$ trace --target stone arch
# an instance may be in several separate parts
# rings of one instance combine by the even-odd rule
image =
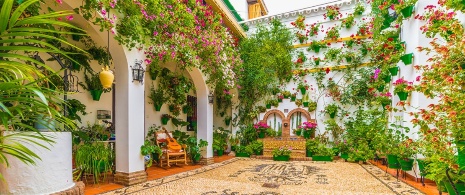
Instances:
[[[265,113],[265,114],[262,120],[260,121],[265,122],[266,122],[268,118],[271,114],[275,114],[275,113],[279,115],[283,120],[286,120],[286,118],[283,112],[277,109],[272,109],[274,110],[271,110]]]
[[[306,117],[308,122],[309,121],[315,122],[315,119],[312,119],[310,113],[309,114],[308,110],[301,108],[296,108],[292,110],[287,114],[287,116],[286,120],[289,121],[291,121],[291,118],[294,113],[296,113],[301,112],[304,116],[305,117]],[[315,136],[315,132],[313,132],[311,136],[313,139]],[[288,133],[290,136],[290,128],[289,126],[287,134]]]

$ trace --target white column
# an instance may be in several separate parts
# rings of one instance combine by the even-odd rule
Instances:
[[[135,65],[135,60],[144,60],[145,58],[142,52],[138,52],[135,48],[131,51],[125,49],[125,58],[117,55],[113,55],[112,54],[116,72],[115,76],[116,88],[115,86],[116,93],[115,102],[116,100],[115,113],[116,143],[115,147],[116,151],[116,172],[127,173],[131,173],[145,170],[143,157],[140,153],[140,148],[144,141],[144,87],[143,83],[133,82],[131,67]]]

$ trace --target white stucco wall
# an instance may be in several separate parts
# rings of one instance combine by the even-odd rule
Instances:
[[[74,186],[75,184],[72,177],[72,141],[70,132],[41,132],[45,135],[54,137],[55,144],[51,145],[42,141],[37,141],[50,149],[48,150],[29,143],[23,143],[26,147],[39,156],[40,156],[41,160],[37,160],[35,166],[31,165],[26,165],[16,158],[8,157],[10,165],[7,169],[5,166],[0,166],[0,173],[4,176],[6,183],[1,181],[0,182],[0,194],[34,195],[41,194],[48,194],[65,190]]]
[[[248,20],[248,7],[247,0],[230,0],[230,2],[233,6],[234,8],[241,17],[244,20]]]

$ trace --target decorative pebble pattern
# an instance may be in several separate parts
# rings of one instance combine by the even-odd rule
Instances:
[[[357,195],[380,195],[384,194],[388,195],[401,194],[422,194],[421,192],[391,176],[375,166],[368,164],[362,165],[340,161],[332,162],[322,162],[300,161],[281,162],[246,158],[234,158],[223,162],[214,164],[190,171],[166,177],[136,185],[104,193],[109,195],[116,194],[200,194],[204,195],[217,194],[238,194],[288,194],[292,195],[297,194],[321,194],[328,195],[332,194]]]

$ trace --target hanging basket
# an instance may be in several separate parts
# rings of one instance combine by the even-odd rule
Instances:
[[[103,90],[90,90],[91,96],[92,94],[92,99],[95,101],[99,101],[102,93],[103,93]]]
[[[389,73],[390,71],[391,76],[397,76],[398,75],[398,71],[399,67],[395,66],[397,67],[393,67],[389,68]]]
[[[106,88],[111,88],[113,83],[114,78],[114,74],[109,70],[108,66],[105,66],[99,74],[99,78],[101,83],[103,87],[103,88],[108,89]]]
[[[406,54],[404,55],[400,58],[405,65],[409,65],[412,64],[413,54],[414,53],[408,53],[410,54]]]
[[[411,5],[409,6],[408,6],[401,10],[401,12],[404,18],[408,18],[412,15],[414,7],[415,6]]]
[[[397,94],[400,100],[403,101],[407,100],[408,96],[408,93],[406,92],[397,92]]]

